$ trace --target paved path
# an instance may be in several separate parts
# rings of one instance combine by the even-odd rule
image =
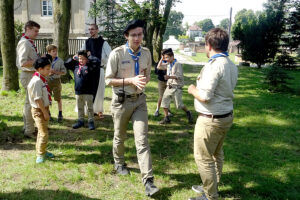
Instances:
[[[176,55],[174,55],[175,57],[178,61],[179,62],[183,64],[196,65],[200,65],[202,66],[206,64],[206,62],[197,62],[193,61],[191,57],[190,56],[182,55],[184,54],[174,53]]]

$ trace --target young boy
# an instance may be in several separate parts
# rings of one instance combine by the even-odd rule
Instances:
[[[46,151],[48,140],[48,121],[50,117],[49,114],[49,106],[51,103],[51,99],[50,90],[47,84],[46,77],[49,75],[51,67],[51,59],[46,57],[42,57],[37,59],[33,65],[36,70],[31,80],[28,85],[28,91],[29,101],[31,105],[32,109],[32,116],[35,122],[38,129],[37,141],[36,144],[36,150],[37,154],[36,163],[40,163],[44,162],[45,158],[52,158],[55,156],[51,153]]]
[[[66,73],[66,68],[65,68],[63,60],[58,57],[57,54],[57,48],[55,45],[51,44],[46,47],[48,54],[52,56],[52,61],[53,59],[51,66],[50,74],[48,78],[48,83],[51,93],[53,92],[55,102],[57,100],[59,113],[57,119],[59,123],[63,121],[62,109],[61,90],[62,90],[61,79],[60,80],[61,75],[65,75]]]
[[[77,129],[84,126],[84,105],[88,106],[87,107],[88,113],[88,126],[90,130],[95,130],[94,122],[93,99],[93,84],[94,82],[92,78],[94,72],[93,72],[96,67],[98,59],[94,57],[90,56],[90,61],[88,58],[87,53],[84,49],[78,52],[78,56],[79,62],[75,60],[67,61],[65,64],[66,67],[74,72],[75,88],[76,100],[78,111],[78,119],[77,123],[73,124],[73,129]]]
[[[164,50],[162,54],[165,61],[167,61],[168,65],[164,66],[159,63],[160,64],[156,68],[162,70],[167,70],[167,74],[164,76],[167,81],[167,87],[164,93],[162,101],[162,106],[164,110],[164,119],[159,122],[161,124],[167,124],[171,122],[171,121],[168,115],[168,109],[170,105],[171,100],[174,98],[175,100],[175,104],[177,109],[181,109],[186,112],[187,117],[189,123],[192,123],[192,117],[191,113],[185,106],[182,101],[182,89],[184,85],[183,74],[183,72],[181,64],[177,62],[178,61],[174,58],[174,54],[171,48]]]

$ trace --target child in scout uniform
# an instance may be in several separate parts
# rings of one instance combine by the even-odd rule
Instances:
[[[36,71],[28,85],[28,93],[29,101],[31,105],[32,109],[32,116],[35,122],[38,129],[38,132],[36,144],[36,152],[37,154],[36,163],[40,163],[44,162],[45,158],[52,158],[55,156],[51,153],[46,151],[48,140],[48,121],[50,117],[49,112],[49,106],[51,103],[51,99],[50,90],[47,84],[46,77],[49,75],[51,67],[51,59],[45,57],[41,57],[36,60],[34,64]]]
[[[52,60],[50,74],[48,78],[48,84],[50,88],[51,93],[53,93],[54,99],[58,104],[58,108],[59,112],[57,120],[59,121],[57,122],[62,122],[63,119],[62,110],[61,89],[62,91],[61,78],[60,80],[61,75],[65,75],[66,73],[66,68],[65,68],[63,60],[58,57],[57,54],[57,48],[55,45],[51,44],[46,47],[48,54],[52,56]]]
[[[88,58],[86,50],[82,50],[77,53],[79,61],[73,59],[69,60],[65,63],[66,68],[70,69],[74,72],[75,88],[75,92],[76,102],[78,110],[78,121],[72,125],[73,129],[77,129],[84,126],[84,106],[87,105],[88,117],[88,127],[91,131],[95,129],[94,121],[93,100],[93,86],[94,82],[92,78],[94,71],[99,64],[98,58],[91,56]]]
[[[168,73],[164,76],[167,81],[167,87],[164,93],[162,101],[162,106],[164,110],[164,119],[160,121],[160,124],[167,124],[171,122],[170,118],[168,115],[168,108],[170,105],[171,100],[174,98],[175,100],[175,104],[177,109],[181,109],[186,112],[187,117],[189,123],[192,123],[192,117],[191,113],[185,106],[182,101],[182,89],[184,85],[182,65],[174,58],[174,54],[171,48],[170,48],[163,51],[163,59],[168,62],[168,66],[161,65],[161,64],[157,66],[157,69],[161,69],[162,70],[166,69]]]

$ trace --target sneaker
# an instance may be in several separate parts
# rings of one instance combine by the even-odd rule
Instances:
[[[26,133],[25,131],[24,135],[25,137],[33,139],[36,139],[38,137],[33,133]]]
[[[154,114],[154,117],[158,117],[160,115],[159,110],[156,110]]]
[[[94,123],[95,122],[91,120],[91,121],[88,122],[88,126],[89,130],[94,130],[95,128]]]
[[[50,152],[46,152],[45,155],[46,158],[54,158],[55,157],[54,154],[53,154]]]
[[[170,124],[171,121],[168,116],[166,117],[164,117],[163,120],[160,121],[159,124]]]
[[[63,116],[62,115],[58,115],[57,120],[58,123],[61,123],[63,120]]]
[[[73,129],[77,129],[84,126],[84,121],[82,120],[78,120],[77,123],[76,123],[72,125]]]
[[[36,161],[37,164],[43,163],[45,160],[44,156],[39,156],[41,155],[37,156]]]
[[[205,195],[204,193],[202,196],[196,197],[192,197],[188,199],[190,200],[208,200],[206,196]]]
[[[173,117],[173,115],[169,109],[168,112],[168,117]]]
[[[158,192],[159,190],[153,183],[153,178],[149,178],[146,180],[145,187],[145,192],[147,196],[152,196]]]
[[[193,185],[192,188],[192,190],[196,192],[197,193],[204,193],[203,186],[201,185]]]
[[[187,111],[186,114],[188,119],[188,123],[192,124],[193,123],[192,116],[191,112],[189,111]]]
[[[124,175],[128,175],[129,173],[129,171],[126,164],[120,165],[116,165],[115,163],[114,169],[115,169],[117,174]]]

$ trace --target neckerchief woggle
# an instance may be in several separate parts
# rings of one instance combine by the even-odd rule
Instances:
[[[31,43],[35,50],[38,55],[36,44],[35,46],[34,41],[27,36],[26,37],[25,33],[23,33],[22,36],[23,37],[29,41]]]
[[[45,85],[47,89],[48,93],[48,97],[50,105],[51,105],[52,101],[52,99],[50,93],[50,89],[48,85],[47,81],[40,73],[36,72],[35,72],[33,76],[36,76],[40,78]]]
[[[220,57],[228,57],[229,56],[228,52],[223,52],[221,53],[216,54],[212,56],[211,56],[208,62],[210,62],[214,59]]]
[[[135,75],[139,75],[139,58],[141,55],[141,45],[139,48],[137,55],[135,55],[129,47],[128,43],[127,41],[126,46],[127,50],[129,54],[135,62]]]
[[[52,70],[53,69],[56,62],[57,62],[58,58],[57,56],[53,61],[51,65]]]
[[[172,72],[172,68],[177,61],[175,58],[174,60],[171,64],[170,62],[169,73],[170,76]]]

